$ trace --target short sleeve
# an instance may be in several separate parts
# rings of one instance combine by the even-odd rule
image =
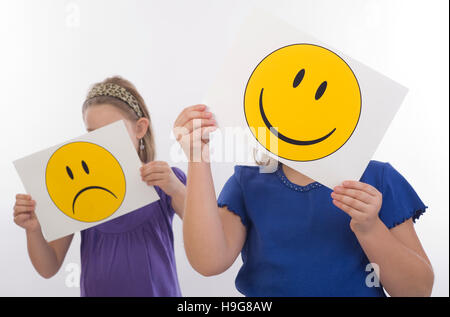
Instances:
[[[382,197],[383,200],[379,215],[381,220],[383,221],[388,228],[392,228],[402,223],[411,218],[415,222],[425,211],[427,207],[419,197],[413,188],[401,174],[388,163],[386,163],[383,170]]]
[[[173,217],[175,211],[172,206],[172,197],[166,194],[162,189],[157,186],[155,186],[155,190],[156,190],[161,200],[161,201],[167,210],[170,217]],[[172,169],[174,173],[181,182],[185,185],[186,185],[186,176],[184,172],[180,169],[176,167],[172,167]]]
[[[225,184],[218,198],[218,207],[227,207],[229,211],[233,212],[241,218],[241,221],[246,228],[248,227],[248,219],[244,199],[244,197],[240,181],[240,176],[241,172],[240,167],[236,166],[235,168],[235,172],[228,180]]]
[[[172,169],[174,173],[183,184],[186,185],[186,178],[187,180],[185,173],[180,169],[176,167],[172,167]]]

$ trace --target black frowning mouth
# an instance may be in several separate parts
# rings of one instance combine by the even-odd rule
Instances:
[[[99,186],[90,186],[82,189],[76,194],[73,200],[72,209],[74,214],[74,209],[75,203],[78,197],[84,192],[88,190],[97,189],[103,190],[109,193],[117,199],[116,195],[111,191],[106,188]]]
[[[336,128],[335,128],[330,132],[326,135],[320,138],[313,140],[296,140],[288,137],[282,134],[274,128],[270,122],[269,121],[264,111],[263,104],[263,92],[264,88],[262,88],[261,91],[259,101],[260,112],[263,120],[268,129],[276,136],[280,139],[288,143],[296,145],[310,145],[318,143],[326,139],[330,136],[335,132]]]

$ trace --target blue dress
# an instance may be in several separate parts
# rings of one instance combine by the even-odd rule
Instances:
[[[276,172],[269,174],[259,173],[259,167],[235,166],[235,172],[226,183],[218,199],[219,207],[225,206],[240,217],[247,230],[247,237],[241,253],[243,264],[236,278],[236,287],[243,294],[248,296],[386,296],[381,285],[366,284],[366,279],[372,270],[365,271],[369,261],[349,225],[351,219],[346,213],[334,206],[330,195],[332,190],[316,182],[303,186],[295,185],[287,179],[280,165]],[[427,208],[407,181],[388,163],[371,161],[360,180],[377,188],[384,195],[379,217],[389,229],[411,218],[415,221]]]

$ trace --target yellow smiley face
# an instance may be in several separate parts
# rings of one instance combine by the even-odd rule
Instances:
[[[120,206],[124,200],[126,189],[126,183],[123,171],[119,163],[113,155],[101,146],[88,142],[72,142],[64,145],[55,151],[47,163],[45,179],[48,193],[57,208],[72,219],[84,222],[94,222],[102,220],[112,215]]]
[[[361,110],[361,93],[357,79],[348,64],[334,52],[320,46],[309,44],[296,44],[283,47],[271,53],[261,61],[251,75],[245,91],[244,104],[245,117],[254,137],[269,151],[282,158],[295,161],[310,161],[320,159],[333,153],[343,146],[351,136],[358,123]]]

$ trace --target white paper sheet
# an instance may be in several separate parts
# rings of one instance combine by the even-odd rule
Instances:
[[[205,96],[204,101],[215,115],[219,126],[223,130],[227,127],[237,127],[248,128],[245,118],[244,109],[244,96],[247,83],[253,71],[260,61],[272,52],[284,46],[301,43],[307,43],[322,46],[338,54],[352,69],[358,81],[360,87],[362,102],[360,117],[357,126],[352,135],[342,147],[331,155],[312,161],[294,161],[281,158],[267,151],[259,143],[255,142],[261,151],[267,153],[274,158],[330,188],[335,186],[346,180],[359,180],[407,93],[406,88],[374,70],[304,33],[280,19],[260,10],[255,10],[248,18],[238,32],[236,39],[216,79]],[[249,140],[236,139],[236,142],[245,143]]]
[[[37,203],[36,214],[41,226],[45,240],[51,241],[110,220],[135,210],[160,199],[154,188],[146,185],[141,179],[139,169],[142,165],[123,121],[118,121],[109,125],[63,143],[14,161],[15,167],[24,185],[26,191]],[[118,192],[94,189],[88,195],[100,195],[93,202],[100,209],[110,198],[114,203],[115,199],[120,199],[116,206],[120,204],[118,208],[111,209],[112,214],[108,215],[103,220],[88,222],[75,219],[70,216],[71,211],[66,214],[57,206],[58,200],[50,195],[46,181],[46,171],[48,163],[55,152],[69,144],[82,144],[78,142],[97,145],[106,150],[115,158],[123,173],[124,182],[120,183],[121,188],[125,187],[124,195],[120,196]],[[72,172],[70,173],[64,168],[59,168],[62,176],[57,185],[63,189],[62,193],[66,193],[63,186],[77,186],[81,189],[86,185],[100,185],[91,182],[92,177],[100,177],[95,168],[95,162],[89,160],[90,150],[86,149],[86,166],[82,166],[80,162],[75,165],[67,163]],[[86,195],[87,190],[78,196]],[[78,199],[78,204],[83,200]],[[77,215],[74,208],[73,214]]]

